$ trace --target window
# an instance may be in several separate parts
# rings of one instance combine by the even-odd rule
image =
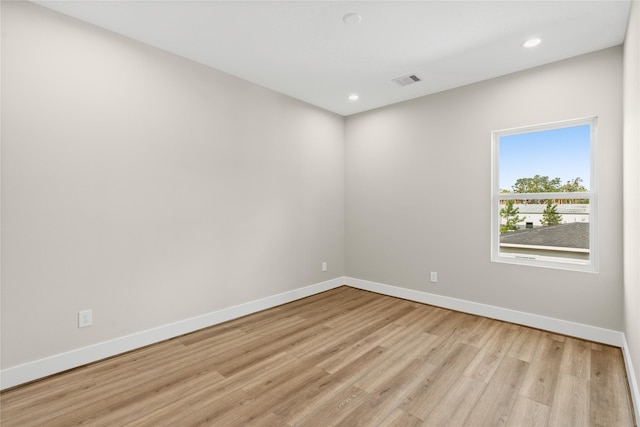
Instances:
[[[493,162],[492,187],[492,261],[593,272],[597,271],[597,205],[594,174],[594,151],[597,118],[589,118],[521,128],[496,131],[492,133]]]

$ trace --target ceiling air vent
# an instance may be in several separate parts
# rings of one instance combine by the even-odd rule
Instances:
[[[391,80],[400,86],[405,86],[416,83],[421,81],[421,80],[418,76],[414,75],[408,75]]]

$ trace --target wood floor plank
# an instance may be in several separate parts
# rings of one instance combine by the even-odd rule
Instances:
[[[447,325],[451,325],[450,320],[456,318],[457,314],[456,312],[437,307],[435,307],[432,311],[421,323],[423,331],[436,335],[443,336],[448,336],[450,331],[446,329]]]
[[[43,412],[53,410],[57,402],[62,402],[59,406],[65,407],[64,402],[68,399],[73,399],[76,395],[97,385],[91,377],[85,375],[86,370],[83,367],[67,374],[55,376],[50,378],[46,381],[39,381],[3,393],[0,408],[2,418],[0,419],[5,421],[11,418],[17,417],[26,412],[33,414],[33,411],[42,408]],[[11,411],[1,411],[3,408],[11,408]]]
[[[196,378],[190,377],[186,379],[180,384],[173,384],[157,390],[149,394],[134,400],[126,401],[121,401],[119,405],[109,405],[104,411],[91,413],[91,417],[79,422],[85,424],[89,424],[96,427],[106,427],[123,425],[146,416],[164,411],[167,406],[175,402],[177,396],[186,397],[206,386],[218,383],[223,380],[220,374],[215,372],[201,372]]]
[[[273,354],[242,370],[236,373],[228,379],[227,383],[233,384],[237,387],[249,387],[253,384],[259,383],[270,376],[277,376],[279,371],[285,369],[290,370],[299,363],[298,359],[285,352],[282,352]]]
[[[309,416],[310,413],[317,410],[318,405],[323,405],[336,394],[339,393],[352,386],[357,379],[365,373],[381,363],[388,355],[389,351],[381,347],[377,347],[371,349],[348,365],[321,381],[310,382],[295,395],[280,399],[278,403],[274,405],[272,410],[292,425]]]
[[[501,326],[502,322],[495,320],[482,317],[473,329],[469,332],[467,337],[462,340],[466,344],[472,345],[481,349],[491,337],[499,328]]]
[[[435,336],[437,337],[430,346],[422,351],[419,358],[434,365],[439,365],[450,356],[452,350],[456,349],[459,345],[461,343],[448,335],[444,336]]]
[[[330,375],[321,369],[317,368],[309,368],[303,364],[301,369],[291,372],[281,372],[286,376],[286,380],[274,379],[268,381],[268,391],[261,393],[257,393],[247,392],[251,397],[250,401],[241,403],[236,405],[222,417],[210,417],[207,421],[214,421],[216,425],[224,426],[233,425],[246,425],[266,412],[273,412],[274,406],[280,402],[284,396],[295,396],[299,394],[308,383],[319,381],[328,380]]]
[[[191,398],[187,397],[179,397],[174,404],[167,405],[166,410],[158,411],[124,424],[126,426],[142,426],[146,427],[159,426],[181,426],[214,425],[215,421],[235,409],[251,402],[252,398],[244,390],[231,387],[231,391],[223,387],[212,386],[201,390]]]
[[[451,337],[457,340],[459,340],[467,344],[472,344],[471,342],[477,330],[477,327],[483,323],[484,318],[478,316],[462,313],[460,313],[455,323],[451,325]]]
[[[426,379],[419,383],[412,393],[406,398],[400,406],[401,409],[410,414],[424,420],[431,411],[438,405],[442,398],[453,385],[453,384],[459,380],[465,370],[478,353],[478,349],[472,346],[458,342],[458,345],[452,347],[447,357],[438,364],[436,369],[432,371]]]
[[[546,427],[548,424],[551,410],[550,406],[545,405],[523,397],[519,396],[507,421],[506,427]]]
[[[539,342],[539,347],[531,363],[531,365],[524,382],[520,395],[545,405],[550,405],[556,388],[556,382],[560,369],[564,347],[564,342],[557,341],[548,336],[543,336]]]
[[[366,307],[378,298],[374,293],[353,289],[347,289],[340,293],[336,293],[329,291],[303,299],[289,303],[285,306],[291,313],[308,319],[312,319],[317,322],[323,322],[349,312],[362,309]],[[304,305],[300,305],[300,301],[305,301]],[[315,298],[319,295],[322,298]]]
[[[351,309],[343,312],[328,319],[323,322],[326,326],[339,330],[356,326],[360,323],[359,319],[353,317]],[[389,301],[385,299],[377,299],[373,298],[363,306],[366,310],[359,311],[362,317],[360,321],[364,322],[371,318],[377,317],[384,312],[384,311],[389,305]],[[403,301],[402,305],[408,305],[408,303]]]
[[[585,379],[562,373],[560,373],[558,378],[557,387],[555,391],[552,406],[549,423],[549,427],[578,426],[586,426],[590,425],[590,399],[589,382]]]
[[[371,334],[352,345],[336,353],[316,365],[330,373],[334,373],[366,353],[373,348],[378,347],[384,341],[388,339],[388,335],[393,335],[403,327],[390,323],[377,331]]]
[[[228,377],[248,367],[273,354],[278,353],[284,350],[294,343],[302,341],[313,336],[317,330],[322,330],[322,325],[312,325],[308,320],[303,323],[297,323],[289,329],[289,334],[279,331],[273,336],[266,336],[263,334],[256,334],[255,339],[249,340],[243,345],[230,350],[217,356],[212,358],[217,370],[222,374]]]
[[[338,425],[367,399],[367,393],[359,388],[353,386],[337,393],[328,400],[319,406],[307,416],[301,420],[294,423],[294,425],[302,427],[326,427]]]
[[[421,333],[417,337],[406,343],[401,347],[403,351],[394,351],[390,349],[392,353],[388,358],[377,366],[373,367],[370,371],[364,374],[355,384],[358,387],[369,392],[373,392],[394,379],[404,368],[414,360],[417,360],[424,351],[430,347],[431,343],[435,341],[438,337],[425,333]]]
[[[567,337],[565,344],[560,368],[561,372],[567,373],[576,377],[581,378],[590,379],[591,371],[591,345],[587,342],[573,338]]]
[[[515,339],[507,355],[514,358],[528,362],[531,362],[538,348],[540,339],[543,335],[542,331],[530,328],[519,326],[520,333],[518,335]]]
[[[605,426],[628,427],[635,425],[621,349],[400,299],[344,286],[169,340],[0,393],[0,424],[4,427],[65,427],[71,425],[110,426],[254,426],[265,427],[320,426],[496,426]]]
[[[523,361],[509,357],[505,357],[501,362],[491,381],[484,390],[481,396],[476,403],[463,425],[471,427],[482,426],[491,426],[504,425],[512,414],[512,410],[529,364]]]
[[[628,397],[629,393],[628,384],[620,349],[602,345],[601,350],[591,350],[591,356],[590,407],[590,414],[589,419],[594,426],[616,425],[629,425],[633,420],[633,411]]]
[[[474,359],[465,370],[464,375],[468,376],[474,379],[488,383],[515,340],[521,331],[510,327],[504,323],[479,351]]]
[[[406,413],[399,409],[397,409],[377,426],[382,427],[417,427],[423,425],[422,420],[411,415]]]
[[[464,422],[487,386],[485,382],[464,376],[457,380],[442,398],[439,403],[424,420],[424,424],[428,426],[461,426]]]
[[[413,359],[407,363],[403,364],[403,368],[394,375],[386,378],[386,381],[378,384],[369,391],[369,398],[352,413],[342,421],[341,426],[346,427],[355,427],[359,426],[364,427],[377,424],[384,421],[390,414],[396,410],[409,394],[413,392],[417,386],[421,382],[435,371],[438,367],[418,359]]]
[[[328,340],[324,342],[322,347],[307,350],[304,355],[297,355],[314,364],[320,363],[350,346],[354,343],[370,335],[387,324],[405,315],[414,309],[404,304],[403,304],[391,310],[388,308],[377,313],[366,322],[361,321],[354,325],[352,330],[336,333]]]
[[[410,328],[415,327],[419,329],[423,329],[425,325],[425,320],[436,313],[442,309],[433,306],[424,304],[417,304],[407,301],[414,310],[410,313],[403,317],[394,321],[394,323],[404,326],[406,328]]]
[[[218,382],[207,381],[198,383],[191,383],[191,389],[183,391],[179,389],[165,391],[170,394],[173,399],[160,410],[142,414],[137,418],[132,419],[134,425],[159,425],[159,423],[168,423],[183,411],[189,411],[199,413],[205,412],[203,407],[218,408],[217,412],[211,413],[207,416],[214,418],[230,411],[234,396],[241,402],[249,399],[250,395],[241,388],[252,381],[258,382],[271,375],[279,376],[281,371],[290,369],[295,359],[286,354],[276,354],[245,370],[231,378]],[[181,417],[177,417],[178,422]]]
[[[422,335],[428,335],[434,338],[438,338],[434,335],[428,334],[423,332],[422,329],[413,325],[401,325],[402,327],[393,334],[389,336],[379,344],[382,346],[393,350],[402,348],[406,345],[410,345],[414,340],[419,338]],[[393,324],[396,325],[395,321]],[[406,315],[403,319],[407,317]]]

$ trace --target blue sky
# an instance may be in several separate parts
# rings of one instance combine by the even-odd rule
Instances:
[[[590,125],[585,125],[527,133],[500,137],[499,152],[499,188],[511,190],[514,183],[520,178],[530,178],[536,175],[548,176],[550,180],[559,177],[562,184],[579,177],[583,179],[582,185],[589,190],[590,184]]]

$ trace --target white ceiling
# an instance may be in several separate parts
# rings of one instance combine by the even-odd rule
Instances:
[[[348,115],[487,79],[617,45],[623,42],[631,0],[512,1],[247,1],[177,1],[155,0],[127,1],[103,0],[44,1],[36,3],[234,75],[342,115]],[[411,74],[417,74],[423,81],[407,86],[398,86],[392,79]],[[361,16],[361,23],[349,25],[343,22],[344,14],[356,12]],[[535,48],[525,49],[522,42],[533,36],[541,38],[543,42]],[[350,102],[347,98],[350,93],[359,93],[360,100]]]

